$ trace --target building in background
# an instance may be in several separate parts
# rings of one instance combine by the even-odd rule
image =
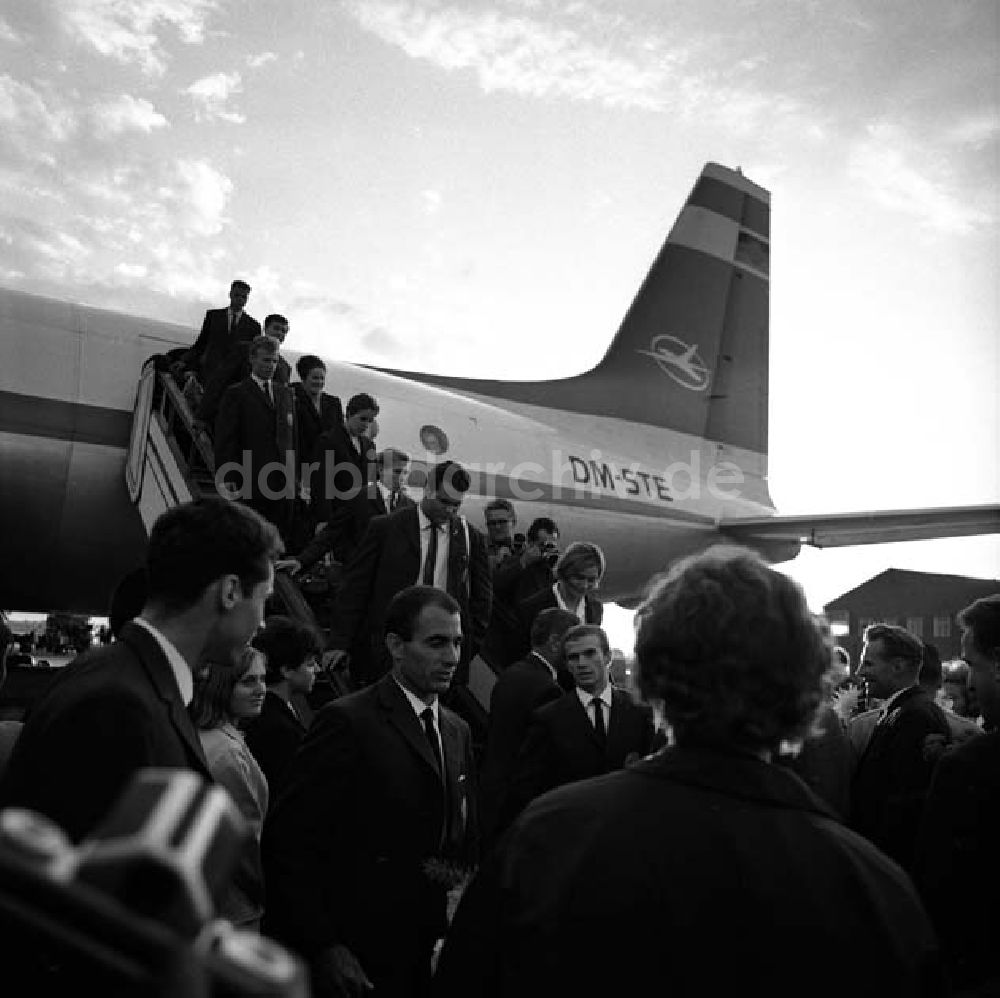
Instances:
[[[944,661],[960,657],[960,631],[956,619],[957,613],[978,598],[1000,593],[1000,580],[983,579],[896,569],[888,569],[828,603],[823,609],[838,636],[838,642],[850,652],[853,669],[857,667],[865,628],[876,621],[904,627],[922,639],[935,645]]]

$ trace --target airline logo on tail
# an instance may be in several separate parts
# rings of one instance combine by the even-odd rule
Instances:
[[[674,335],[660,334],[653,338],[649,350],[637,350],[636,352],[653,358],[659,368],[673,380],[686,389],[699,392],[707,389],[710,378],[709,369],[698,352],[697,345],[689,345]]]

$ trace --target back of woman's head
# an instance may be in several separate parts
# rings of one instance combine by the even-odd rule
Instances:
[[[831,643],[825,639],[797,583],[767,565],[757,553],[738,547],[716,546],[701,554],[681,560],[655,585],[638,612],[639,625],[636,643],[640,687],[647,699],[659,701],[679,744],[696,742],[754,750],[775,750],[783,740],[796,740],[807,734],[823,695],[823,681],[831,663]]]

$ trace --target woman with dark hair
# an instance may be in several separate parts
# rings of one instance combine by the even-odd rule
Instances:
[[[295,399],[299,441],[299,460],[303,463],[320,463],[320,439],[323,434],[344,420],[342,404],[338,397],[325,392],[326,366],[322,359],[314,355],[303,355],[295,364],[300,381],[293,384]],[[307,484],[311,487],[315,484],[311,475]]]
[[[907,874],[873,845],[841,824],[796,775],[772,763],[782,744],[806,737],[821,701],[832,654],[797,584],[746,549],[719,547],[677,563],[639,609],[636,648],[641,692],[670,722],[672,745],[620,771],[559,787],[531,803],[464,892],[437,966],[436,997],[641,994],[654,982],[670,996],[751,995],[836,997],[851,994],[923,997],[947,994],[935,935]],[[617,959],[607,948],[609,927],[619,927],[627,940],[627,959]]]
[[[260,853],[260,837],[270,795],[266,777],[245,742],[240,725],[260,714],[265,694],[265,655],[249,645],[244,650],[237,665],[209,662],[196,678],[194,696],[188,710],[197,729],[212,775],[229,793],[251,830],[238,866],[227,892],[219,906],[219,914],[239,927],[258,929],[263,912],[264,890]]]
[[[290,763],[307,731],[309,721],[306,698],[313,688],[316,679],[321,642],[318,634],[309,624],[284,616],[267,617],[264,628],[253,640],[253,645],[265,654],[267,662],[265,680],[267,689],[260,715],[247,724],[246,733],[247,744],[267,778],[272,798],[276,796]]]

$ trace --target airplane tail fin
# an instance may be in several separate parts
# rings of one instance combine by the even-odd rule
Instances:
[[[468,393],[587,414],[612,417],[675,430],[764,455],[767,451],[769,304],[769,193],[737,172],[710,162],[705,166],[602,361],[591,370],[578,376],[541,382],[511,382],[398,372],[414,379]]]

